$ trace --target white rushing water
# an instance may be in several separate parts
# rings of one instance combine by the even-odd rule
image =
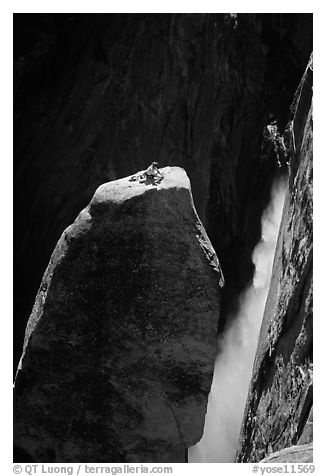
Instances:
[[[240,298],[240,309],[236,317],[231,320],[231,324],[219,338],[219,346],[220,352],[215,363],[213,382],[209,397],[203,437],[197,445],[189,449],[188,454],[189,462],[218,462],[225,463],[234,461],[238,443],[241,425],[251,377],[253,363],[258,341],[259,333],[269,286],[275,250],[281,218],[287,183],[284,179],[275,183],[272,190],[272,200],[262,216],[262,238],[254,250],[252,257],[255,268],[253,283]]]

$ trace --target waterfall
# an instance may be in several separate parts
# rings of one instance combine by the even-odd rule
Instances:
[[[273,261],[281,218],[285,194],[287,187],[287,180],[283,178],[274,183],[272,188],[271,201],[262,216],[262,236],[253,253],[252,260],[255,266],[255,271],[252,284],[243,294],[240,298],[240,308],[235,318],[229,320],[230,324],[218,339],[218,346],[220,350],[215,363],[213,381],[209,397],[203,437],[198,444],[188,449],[189,462],[218,462],[223,463],[234,462],[244,410],[248,393],[254,359],[271,276]]]

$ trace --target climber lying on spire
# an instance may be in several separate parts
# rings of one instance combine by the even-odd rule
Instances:
[[[159,170],[158,167],[158,162],[152,162],[152,163],[146,170],[146,171],[141,174],[133,176],[128,180],[133,181],[135,181],[139,179],[140,183],[142,183],[146,181],[146,179],[151,179],[154,183],[155,184],[159,183],[163,180],[164,176]]]

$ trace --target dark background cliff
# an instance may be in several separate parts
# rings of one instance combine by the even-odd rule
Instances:
[[[252,277],[251,253],[260,236],[260,215],[269,200],[271,183],[286,167],[284,157],[266,132],[266,126],[276,119],[281,133],[290,118],[290,104],[312,50],[312,14],[97,14],[14,14],[14,221],[15,253],[14,260],[15,368],[20,355],[25,325],[49,257],[62,231],[88,202],[99,184],[133,173],[157,158],[161,166],[178,165],[185,168],[191,180],[196,207],[220,259],[226,282],[222,299],[221,327],[236,304],[238,296]]]

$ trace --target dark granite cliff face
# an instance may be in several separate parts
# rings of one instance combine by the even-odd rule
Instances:
[[[292,141],[293,145],[290,166],[289,190],[285,202],[271,280],[248,397],[237,459],[238,462],[257,462],[271,453],[296,444],[312,442],[312,402],[313,392],[312,375],[313,371],[312,338],[312,218],[312,63],[310,62],[297,92],[293,108]],[[292,450],[284,453],[282,458],[291,457]],[[311,458],[311,447],[307,457]],[[299,454],[299,449],[293,452]]]
[[[240,293],[252,277],[251,253],[260,236],[260,216],[269,199],[270,185],[286,158],[274,137],[266,133],[266,125],[277,119],[280,132],[287,122],[289,106],[312,49],[312,14],[197,14],[43,15],[15,15],[15,106],[14,113],[15,215],[15,307],[16,363],[20,354],[25,324],[50,255],[62,232],[89,201],[95,190],[101,183],[128,175],[158,158],[161,166],[174,165],[185,167],[191,180],[196,207],[218,254],[226,277],[226,286],[222,297],[221,326]]]
[[[19,452],[37,462],[184,462],[187,448],[198,441],[202,433],[207,402],[213,374],[219,313],[219,300],[223,279],[218,260],[193,206],[189,180],[183,169],[167,167],[163,170],[165,177],[160,185],[130,182],[127,178],[105,184],[98,188],[88,207],[83,210],[72,225],[64,231],[54,251],[42,281],[26,330],[24,349],[15,383],[15,409],[14,440]]]

